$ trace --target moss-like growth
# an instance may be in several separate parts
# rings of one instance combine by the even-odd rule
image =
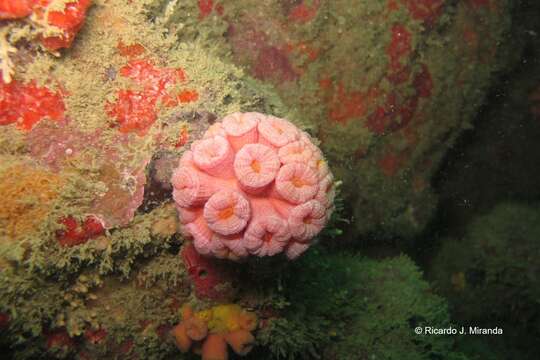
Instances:
[[[430,276],[439,292],[447,297],[457,320],[463,323],[486,327],[498,327],[504,330],[504,337],[511,345],[511,350],[522,349],[521,357],[528,358],[539,351],[533,339],[540,335],[540,280],[538,276],[540,269],[540,207],[513,203],[501,203],[487,214],[480,216],[470,224],[462,238],[447,238],[442,240],[442,247],[431,265]],[[498,346],[502,353],[509,351],[508,347]]]
[[[259,341],[271,350],[267,358],[284,359],[316,358],[347,359],[399,359],[466,359],[462,355],[453,351],[454,339],[450,337],[415,335],[414,330],[417,326],[430,326],[443,328],[451,326],[445,300],[431,292],[429,285],[421,278],[421,273],[411,260],[405,256],[378,261],[342,254],[326,255],[313,250],[290,267],[285,274],[282,296],[289,305],[283,309],[281,318],[270,320],[268,326],[262,329],[258,337]]]

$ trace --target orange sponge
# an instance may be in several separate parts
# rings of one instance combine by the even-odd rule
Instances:
[[[227,344],[225,340],[222,335],[214,334],[209,334],[202,347],[202,360],[228,360]]]
[[[253,335],[249,331],[243,330],[236,330],[229,333],[225,335],[225,339],[230,346],[236,354],[243,356],[247,355],[250,352],[254,345],[255,339]]]
[[[181,352],[186,353],[188,352],[192,344],[192,339],[188,336],[186,331],[186,327],[184,323],[181,323],[177,325],[171,330],[171,335],[174,337],[176,345],[180,350]]]

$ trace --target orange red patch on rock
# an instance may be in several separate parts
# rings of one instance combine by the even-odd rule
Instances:
[[[224,12],[224,8],[222,4],[218,3],[214,5],[214,1],[212,0],[198,0],[199,15],[199,19],[203,19],[207,17],[215,10],[218,15],[222,16]]]
[[[312,20],[317,14],[318,10],[320,6],[320,0],[313,0],[311,6],[307,5],[305,1],[302,0],[299,4],[295,5],[290,11],[288,15],[289,20],[300,23],[306,23]]]
[[[46,87],[39,87],[34,80],[27,84],[23,84],[15,80],[11,81],[8,85],[0,81],[0,125],[7,125],[15,123],[20,130],[31,130],[34,125],[43,119],[47,118],[56,121],[63,120],[65,108],[61,91],[53,91]]]
[[[141,136],[145,134],[157,119],[157,106],[159,102],[166,107],[173,107],[181,103],[198,101],[199,95],[195,90],[183,90],[176,94],[170,92],[174,86],[187,80],[185,73],[182,68],[157,68],[152,61],[145,59],[140,60],[131,60],[118,71],[122,76],[130,79],[143,90],[122,89],[117,92],[117,102],[107,102],[105,106],[106,111],[109,116],[116,119],[120,132],[136,132]]]
[[[136,57],[143,54],[145,52],[145,48],[140,44],[139,43],[129,44],[125,44],[120,40],[117,45],[117,48],[120,55],[123,56],[131,58]]]
[[[12,0],[0,0],[0,20],[4,20],[15,19],[23,18],[29,16],[32,12],[35,1],[31,0],[20,0],[16,1]]]
[[[79,224],[75,218],[71,216],[63,217],[59,222],[64,226],[64,230],[59,230],[56,235],[58,241],[61,246],[68,247],[79,245],[84,243],[90,239],[94,238],[103,234],[104,230],[103,226],[99,220],[92,216],[87,217],[82,224]]]
[[[41,37],[41,41],[44,46],[51,51],[55,51],[62,48],[66,48],[70,47],[76,35],[83,25],[87,10],[91,4],[91,0],[76,0],[66,3],[65,8],[61,11],[55,10],[47,13],[47,8],[52,2],[52,0],[0,0],[0,20],[10,20],[26,18],[34,13],[39,20],[44,20],[48,26],[54,27],[61,30],[62,34],[53,36],[45,36]],[[46,13],[48,18],[43,19]]]
[[[85,14],[91,3],[91,0],[78,0],[66,4],[63,11],[50,11],[46,20],[48,24],[62,30],[62,34],[58,36],[43,37],[42,40],[43,45],[48,49],[52,51],[70,47],[76,35],[84,24]],[[41,0],[40,3],[49,5],[52,0]],[[44,8],[37,8],[37,13],[39,17]]]

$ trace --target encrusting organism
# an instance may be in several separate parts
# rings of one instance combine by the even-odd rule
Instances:
[[[71,47],[76,35],[83,26],[87,11],[91,4],[91,0],[9,0],[0,2],[0,20],[20,20],[16,23],[12,23],[4,28],[0,34],[0,80],[7,84],[11,82],[15,71],[15,67],[10,57],[18,51],[13,45],[23,38],[27,40],[38,40],[45,49],[58,56],[58,50]]]
[[[307,133],[300,130],[290,122],[281,118],[252,112],[231,114],[209,128],[202,139],[193,143],[190,150],[184,153],[172,177],[173,195],[178,210],[183,235],[193,238],[195,247],[199,253],[220,258],[238,259],[250,255],[271,256],[284,252],[289,259],[294,259],[307,250],[312,240],[322,229],[332,213],[334,196],[333,177],[321,152]]]

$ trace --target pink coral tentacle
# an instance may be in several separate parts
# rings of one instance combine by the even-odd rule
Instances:
[[[175,170],[172,178],[173,190],[173,198],[177,204],[183,207],[198,206],[203,205],[224,183],[213,180],[203,173],[192,168],[182,167]]]
[[[282,166],[278,173],[275,183],[275,188],[278,194],[284,199],[295,204],[301,204],[313,198],[317,194],[319,186],[318,183],[318,177],[315,171],[303,163],[290,163]]]
[[[251,216],[251,211],[249,201],[243,195],[236,191],[226,190],[221,190],[213,195],[206,203],[204,207],[204,217],[208,224],[211,230],[221,235],[232,235],[241,232],[246,226]]]
[[[286,255],[289,260],[293,260],[300,256],[301,255],[309,248],[309,244],[302,243],[296,242],[291,242],[293,243],[289,243],[289,244],[285,250]]]
[[[280,148],[278,154],[279,154],[279,158],[282,164],[287,164],[291,163],[298,162],[306,164],[313,160],[314,156],[313,152],[304,142],[300,141],[294,141]]]
[[[215,237],[219,238],[222,243],[227,248],[238,258],[242,258],[247,256],[248,254],[243,238],[243,234],[239,234],[232,236],[222,236],[216,234]]]
[[[327,208],[333,204],[335,196],[335,190],[333,186],[333,175],[329,174],[319,182],[319,189],[314,199],[320,202],[323,206],[327,207]]]
[[[258,113],[240,113],[236,112],[227,116],[222,121],[222,125],[227,135],[227,137],[233,149],[237,151],[247,144],[253,144],[258,142],[258,129],[259,119],[263,117]]]
[[[258,126],[259,136],[259,143],[271,146],[277,148],[284,146],[291,142],[296,141],[299,137],[299,132],[293,124],[286,120],[272,116],[267,116],[260,121]]]
[[[251,222],[245,233],[244,238],[247,250],[252,254],[260,256],[272,256],[283,251],[289,240],[291,235],[288,229],[287,222],[277,216],[267,216],[265,217],[260,217]]]
[[[192,145],[193,153],[193,160],[197,167],[209,174],[218,177],[230,178],[234,176],[231,166],[234,160],[234,152],[229,143],[223,136],[216,136],[215,137],[198,141]]]
[[[225,130],[222,125],[223,124],[219,122],[210,126],[207,130],[203,136],[203,139],[214,138],[212,137],[218,136],[227,137],[227,134]]]
[[[244,235],[244,244],[248,251],[252,254],[260,256],[272,256],[283,251],[288,242],[291,237],[287,222],[279,213],[275,208],[269,199],[261,198],[256,199],[252,199],[252,209],[253,217]]]
[[[193,238],[194,245],[199,253],[205,255],[210,254],[211,250],[211,246],[210,243],[212,235],[212,231],[204,220],[203,217],[199,217],[194,221],[190,223],[183,226],[187,232],[189,232]]]
[[[234,169],[236,177],[244,190],[251,193],[258,193],[265,189],[275,178],[280,167],[280,164],[277,153],[270,147],[260,144],[247,144],[237,153],[234,163]]]
[[[326,221],[326,208],[317,201],[315,200],[311,200],[303,204],[299,205],[292,209],[288,220],[289,228],[292,235],[298,242],[307,242],[319,233],[322,229]]]

